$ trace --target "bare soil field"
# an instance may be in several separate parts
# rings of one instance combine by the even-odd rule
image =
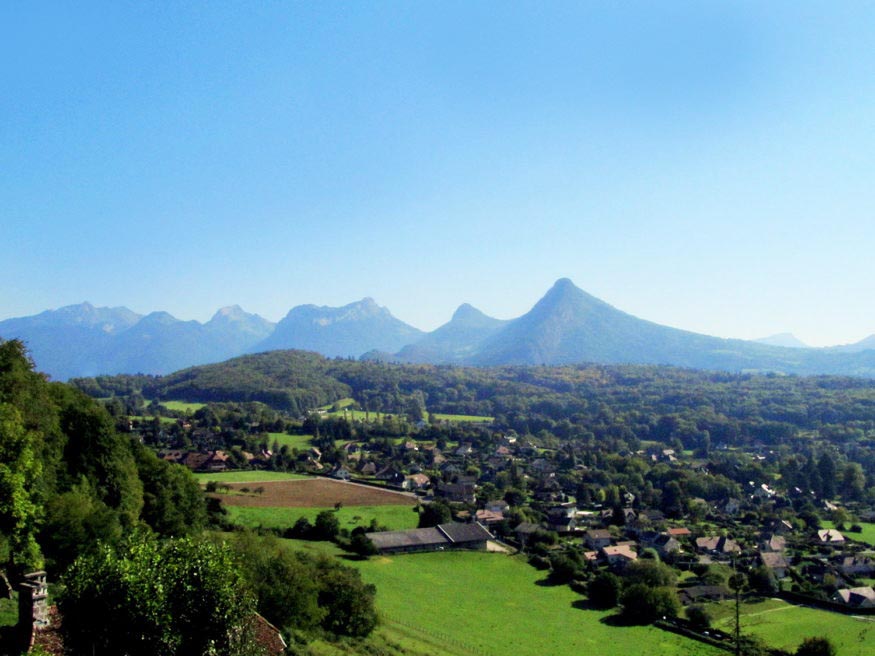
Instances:
[[[320,478],[253,483],[232,483],[227,485],[235,493],[210,495],[221,499],[225,505],[234,506],[263,507],[330,507],[339,502],[346,506],[414,505],[418,502],[414,495],[400,492],[391,491],[353,483]],[[241,488],[248,488],[250,493],[241,493]],[[263,489],[262,493],[253,493],[254,489]]]

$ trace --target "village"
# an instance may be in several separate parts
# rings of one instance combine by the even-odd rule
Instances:
[[[603,449],[570,441],[545,444],[487,423],[411,422],[395,436],[373,436],[364,440],[336,438],[338,431],[348,437],[363,431],[364,420],[322,413],[304,420],[315,433],[295,448],[280,447],[250,421],[243,431],[217,425],[207,432],[193,419],[180,420],[146,440],[168,441],[171,430],[190,443],[225,447],[195,450],[162,448],[159,456],[195,471],[219,473],[237,468],[285,468],[309,475],[413,494],[422,508],[420,528],[366,533],[377,553],[400,553],[485,548],[493,543],[524,552],[533,566],[549,571],[554,581],[583,588],[602,572],[622,577],[634,564],[649,561],[665,564],[674,574],[670,580],[678,601],[685,608],[732,599],[739,594],[778,597],[838,612],[860,614],[875,613],[875,558],[869,526],[875,514],[863,504],[820,498],[808,489],[783,487],[773,474],[752,480],[726,476],[727,462],[736,463],[736,470],[768,472],[780,466],[781,453],[760,443],[747,450],[716,445],[708,455],[657,442],[615,455],[603,470],[586,463],[605,455]],[[643,495],[630,483],[647,475],[667,481],[657,493],[645,482]],[[236,434],[236,446],[223,439]],[[688,493],[699,488],[702,497]]]

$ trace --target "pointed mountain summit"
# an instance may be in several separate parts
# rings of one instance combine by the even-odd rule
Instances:
[[[223,334],[242,335],[250,337],[252,341],[244,349],[269,336],[276,325],[257,314],[246,313],[238,304],[219,309],[205,325],[208,331]]]
[[[459,306],[448,323],[441,326],[418,341],[403,348],[397,355],[398,361],[416,363],[460,363],[474,354],[482,343],[509,322],[490,317],[467,303]]]
[[[737,370],[742,369],[772,368],[779,360],[773,347],[737,340],[729,340],[697,334],[660,325],[634,317],[577,288],[570,280],[564,278],[557,281],[542,299],[526,314],[510,323],[483,344],[469,362],[480,365],[503,364],[563,364],[587,362],[616,363],[667,364],[693,367]]]
[[[305,305],[294,307],[276,326],[272,334],[252,348],[253,352],[284,349],[297,349],[314,351],[330,357],[357,357],[366,352],[376,350],[394,353],[403,346],[419,339],[423,332],[394,317],[388,309],[380,306],[372,298],[365,298],[360,301],[340,307]]]

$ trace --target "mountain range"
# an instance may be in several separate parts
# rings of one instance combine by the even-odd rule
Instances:
[[[719,338],[662,326],[627,314],[577,288],[569,279],[561,279],[525,314],[513,320],[495,320],[468,304],[461,305],[447,323],[427,334],[407,324],[369,298],[339,308],[310,305],[296,306],[277,324],[233,306],[220,309],[208,322],[182,321],[163,311],[142,316],[124,307],[97,308],[86,302],[31,316],[0,321],[0,339],[20,338],[26,343],[38,368],[56,379],[122,373],[165,374],[191,366],[220,361],[243,354],[285,349],[311,350],[330,357],[351,357],[412,363],[472,365],[550,365],[588,362],[658,364],[732,371],[768,371],[792,374],[838,374],[875,377],[875,335],[848,346],[810,349],[787,333],[755,341]]]

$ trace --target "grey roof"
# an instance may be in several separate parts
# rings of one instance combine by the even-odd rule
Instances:
[[[454,522],[452,523],[442,524],[437,527],[447,538],[451,543],[477,542],[492,539],[492,535],[479,523],[472,523],[466,524]]]
[[[439,525],[433,528],[422,528],[403,531],[390,531],[366,533],[367,536],[378,550],[395,549],[421,546],[457,544],[462,544],[472,542],[479,542],[492,539],[492,535],[479,523],[466,524],[454,522]]]
[[[436,528],[421,528],[404,531],[391,531],[366,533],[366,537],[368,537],[378,550],[428,545],[433,544],[441,545],[447,543],[447,538]]]

